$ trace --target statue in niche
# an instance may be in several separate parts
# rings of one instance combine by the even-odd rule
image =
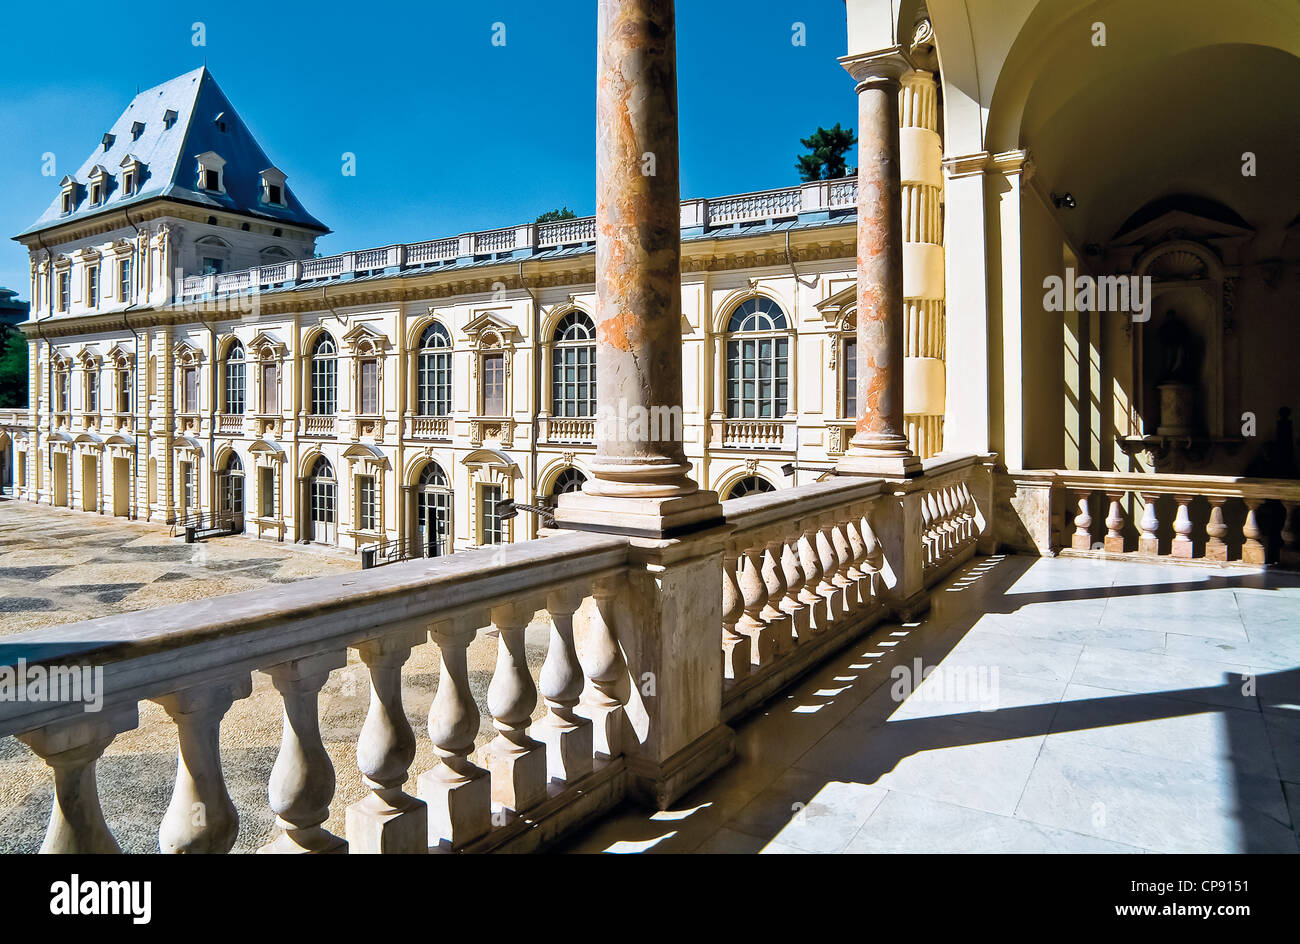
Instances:
[[[1195,338],[1172,309],[1166,312],[1165,319],[1158,330],[1157,337],[1163,359],[1163,369],[1158,383],[1174,382],[1194,384],[1197,378],[1196,347]]]
[[[1160,393],[1160,422],[1156,434],[1163,436],[1189,436],[1196,432],[1194,414],[1195,388],[1199,373],[1199,353],[1197,340],[1172,309],[1166,312],[1165,318],[1157,332],[1157,339],[1162,359],[1162,372],[1156,386]]]

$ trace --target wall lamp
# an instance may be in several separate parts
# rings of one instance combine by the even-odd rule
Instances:
[[[1059,193],[1053,192],[1050,195],[1052,201],[1056,208],[1061,209],[1074,209],[1076,206],[1076,200],[1070,192]]]

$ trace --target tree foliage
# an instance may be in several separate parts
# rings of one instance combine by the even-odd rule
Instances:
[[[566,206],[564,207],[547,211],[539,215],[535,222],[538,223],[543,223],[577,218],[577,214]]]
[[[828,180],[845,177],[848,173],[845,156],[856,143],[857,139],[852,128],[842,128],[838,122],[830,130],[820,126],[810,137],[801,139],[801,144],[810,151],[797,157],[796,167],[802,181]]]
[[[15,327],[0,323],[0,408],[21,408],[27,406],[28,384],[28,356],[27,345],[23,336]]]

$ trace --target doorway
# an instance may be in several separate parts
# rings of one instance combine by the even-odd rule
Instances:
[[[420,556],[433,557],[450,554],[452,550],[452,490],[444,472],[436,462],[429,462],[422,471],[416,491],[416,526]]]
[[[129,517],[129,485],[130,481],[129,460],[123,457],[114,457],[112,461],[112,512],[115,517]]]

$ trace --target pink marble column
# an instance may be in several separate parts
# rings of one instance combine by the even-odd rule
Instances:
[[[898,101],[901,77],[911,67],[897,52],[841,60],[856,81],[859,100],[859,141],[857,255],[857,429],[838,467],[843,472],[902,477],[920,474],[920,461],[910,450],[904,424],[903,383],[904,356],[901,191]]]
[[[599,0],[598,13],[596,271],[597,385],[596,452],[582,493],[563,496],[556,514],[561,527],[598,527],[603,530],[664,533],[702,524],[721,516],[716,494],[698,490],[683,449],[679,172],[674,0]]]

